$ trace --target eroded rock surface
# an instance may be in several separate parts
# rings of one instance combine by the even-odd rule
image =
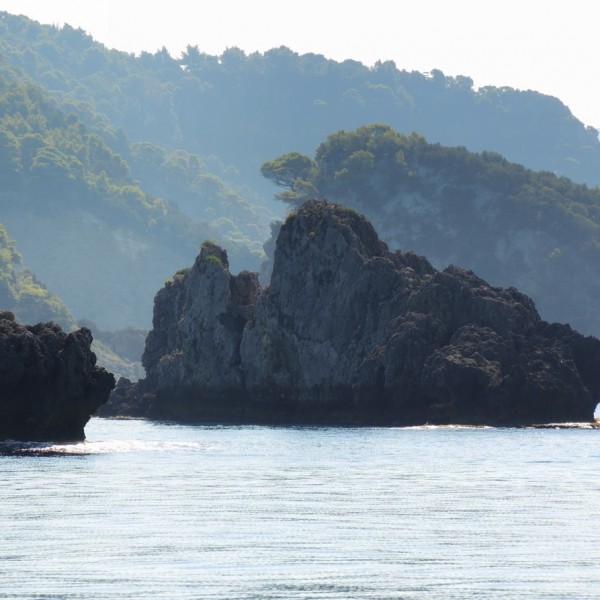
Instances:
[[[143,361],[149,377],[137,385],[121,386],[120,397],[130,399],[124,404],[115,397],[108,412],[119,413],[119,406],[135,406],[140,414],[185,420],[200,420],[402,424],[426,423],[520,424],[592,420],[600,389],[600,342],[592,337],[585,338],[567,326],[543,322],[531,300],[516,290],[493,288],[471,272],[452,266],[437,272],[426,259],[411,253],[390,252],[365,218],[343,207],[320,201],[309,201],[283,224],[278,238],[270,287],[261,290],[255,274],[230,275],[224,250],[206,244],[192,269],[175,277],[155,298],[154,328],[148,339]]]
[[[230,274],[227,253],[215,244],[205,243],[192,268],[180,272],[155,296],[153,328],[148,335],[142,361],[147,373],[147,379],[133,388],[139,401],[136,405],[126,380],[120,383],[114,397],[127,398],[128,413],[151,416],[155,418],[199,419],[210,418],[215,419],[226,418],[243,410],[245,399],[244,373],[240,358],[240,343],[245,325],[251,317],[260,288],[257,273],[243,272],[234,277]],[[112,414],[114,401],[99,414]]]
[[[96,359],[91,349],[92,338],[90,330],[83,328],[68,335],[55,323],[41,323],[30,327],[15,323],[13,313],[0,311],[0,439],[33,440],[84,440],[84,427],[93,413],[107,400],[115,382],[113,375],[96,366]]]

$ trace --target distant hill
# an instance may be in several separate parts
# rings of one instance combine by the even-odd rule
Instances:
[[[207,55],[195,46],[189,46],[180,58],[171,57],[165,49],[137,56],[105,48],[82,30],[68,26],[45,26],[23,17],[0,13],[0,75],[28,77],[45,87],[90,125],[102,118],[125,130],[132,141],[149,141],[171,150],[177,148],[205,156],[217,156],[229,170],[229,181],[242,185],[249,183],[256,193],[252,201],[261,203],[262,188],[257,170],[263,161],[291,149],[308,153],[331,131],[355,128],[372,122],[384,122],[405,133],[417,132],[431,141],[453,146],[462,145],[473,151],[495,151],[532,169],[550,171],[589,185],[600,184],[600,146],[595,129],[584,127],[558,99],[532,91],[519,91],[506,87],[473,89],[473,81],[467,76],[447,77],[438,69],[426,74],[402,70],[391,61],[379,62],[372,68],[355,61],[337,62],[315,54],[300,55],[285,47],[248,55],[238,48],[230,48],[220,56]]]
[[[253,222],[257,219],[252,209],[216,177],[207,173],[196,157],[185,154],[169,156],[158,148],[129,144],[122,133],[117,141],[125,150],[123,155],[112,149],[103,137],[110,137],[110,129],[102,137],[92,131],[73,114],[62,112],[42,88],[13,80],[0,79],[0,216],[26,256],[30,267],[65,301],[76,318],[89,318],[105,329],[117,329],[128,326],[149,327],[153,295],[171,273],[195,255],[200,244],[207,239],[228,240],[233,249],[232,260],[237,268],[256,266],[262,253]],[[189,204],[198,199],[211,223],[192,219],[173,204],[148,193],[131,176],[131,169],[124,156],[130,157],[136,172],[151,171],[156,182],[163,176]],[[201,197],[206,186],[212,186],[211,199]],[[195,177],[190,176],[188,164],[193,162]],[[154,181],[148,175],[148,188]]]
[[[577,329],[600,336],[600,269],[600,188],[593,189],[547,172],[536,172],[510,162],[495,153],[472,153],[461,147],[451,148],[429,143],[421,136],[400,134],[388,126],[375,124],[331,135],[317,148],[314,159],[292,151],[262,165],[263,175],[284,188],[277,197],[294,205],[314,196],[342,203],[366,215],[390,246],[426,255],[437,267],[453,264],[472,269],[495,285],[516,287],[534,298],[543,319],[567,322]]]
[[[17,250],[15,243],[9,236],[4,226],[0,223],[0,311],[5,310],[13,312],[17,321],[27,324],[34,324],[40,322],[54,321],[67,331],[71,330],[75,324],[74,320],[69,310],[62,300],[48,290],[35,276],[32,272],[23,267],[23,258]]]
[[[22,255],[18,252],[15,242],[9,236],[4,226],[0,223],[0,311],[9,311],[13,313],[18,323],[31,325],[52,321],[58,324],[67,332],[72,331],[80,326],[86,326],[91,329],[94,336],[92,348],[98,358],[98,364],[106,368],[118,377],[124,376],[134,380],[145,375],[140,361],[145,333],[137,330],[127,329],[111,333],[97,331],[93,323],[76,323],[69,309],[57,295],[50,292],[47,288],[29,269],[25,268]]]

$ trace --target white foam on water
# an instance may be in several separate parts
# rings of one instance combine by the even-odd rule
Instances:
[[[169,452],[174,451],[197,452],[207,452],[215,448],[212,446],[198,442],[168,441],[124,440],[85,441],[76,443],[24,442],[10,440],[0,444],[0,453],[8,454],[31,455],[80,455],[103,454],[138,452]]]
[[[472,425],[452,424],[442,425],[427,424],[423,425],[420,425],[404,427],[399,427],[394,429],[417,430],[458,430],[463,429],[467,430],[480,429],[494,429],[494,427],[485,425]]]

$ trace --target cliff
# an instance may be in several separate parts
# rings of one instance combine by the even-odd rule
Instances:
[[[115,383],[113,375],[96,366],[96,359],[91,349],[92,337],[90,331],[84,328],[69,334],[53,323],[42,323],[31,326],[24,326],[15,322],[13,314],[9,312],[0,312],[0,439],[37,440],[85,440],[84,426],[100,405],[106,402]]]
[[[390,252],[367,220],[354,211],[321,201],[308,201],[284,223],[277,239],[271,285],[261,291],[254,274],[242,273],[235,278],[228,271],[225,251],[213,245],[205,246],[193,266],[156,294],[153,331],[149,335],[143,360],[149,377],[134,387],[121,383],[105,414],[124,412],[189,421],[217,420],[243,422],[416,424],[429,422],[509,425],[592,420],[600,389],[600,341],[591,337],[585,338],[566,325],[548,324],[540,318],[532,301],[515,289],[493,288],[473,273],[453,266],[437,272],[426,259],[412,253]]]
[[[244,328],[252,314],[259,290],[258,277],[255,273],[243,272],[235,277],[230,274],[226,252],[212,243],[204,243],[192,269],[181,272],[158,293],[155,299],[153,329],[148,335],[142,361],[148,375],[145,384],[159,399],[152,407],[152,415],[166,417],[179,416],[187,418],[223,415],[243,410],[244,374],[241,363],[240,346]],[[198,397],[202,397],[202,403],[196,403]]]

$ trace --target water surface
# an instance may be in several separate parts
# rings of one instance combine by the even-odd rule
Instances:
[[[2,444],[0,462],[0,599],[217,598],[600,598],[600,431],[587,429],[351,428],[190,427],[146,422],[93,419],[87,427],[88,442],[70,445]]]

